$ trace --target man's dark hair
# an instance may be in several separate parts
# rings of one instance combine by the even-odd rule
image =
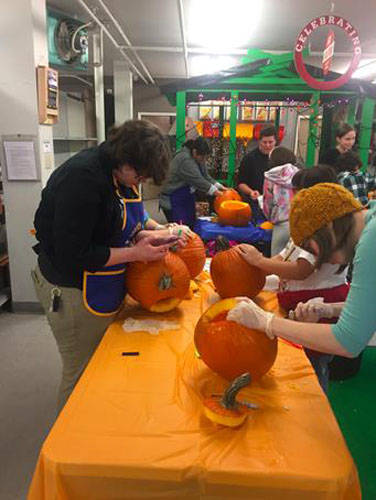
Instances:
[[[186,147],[190,150],[191,154],[194,148],[198,154],[201,155],[206,155],[210,154],[211,151],[207,141],[204,138],[200,136],[195,139],[193,139],[189,140],[184,143],[184,146]]]
[[[263,137],[267,137],[274,136],[276,140],[277,141],[278,141],[277,132],[276,128],[273,126],[267,126],[260,130],[260,141]]]
[[[167,140],[158,127],[151,123],[145,120],[129,120],[118,127],[114,127],[109,131],[108,146],[110,155],[116,164],[116,169],[125,164],[134,168],[138,175],[148,178],[152,178],[157,185],[161,184],[165,178],[169,166],[170,158],[170,150]]]
[[[311,187],[319,183],[329,182],[330,183],[337,183],[337,174],[334,168],[328,165],[319,165],[309,168],[305,167],[296,172],[291,181],[293,188],[298,190]]]
[[[347,171],[352,172],[356,171],[358,168],[362,167],[362,162],[359,155],[352,151],[348,151],[348,152],[341,154],[338,158],[335,165],[336,169],[338,173]]]
[[[278,166],[284,165],[289,163],[295,165],[297,161],[296,156],[293,151],[285,147],[281,146],[276,146],[278,147],[274,148],[270,155],[269,162],[271,168]]]

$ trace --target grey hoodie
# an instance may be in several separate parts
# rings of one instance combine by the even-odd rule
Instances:
[[[170,199],[169,195],[176,190],[184,186],[190,186],[192,193],[196,190],[212,196],[216,191],[218,187],[218,183],[208,174],[206,165],[200,167],[192,156],[188,148],[184,147],[175,155],[171,163],[166,181],[164,182],[160,196],[160,206],[167,210],[171,209]]]

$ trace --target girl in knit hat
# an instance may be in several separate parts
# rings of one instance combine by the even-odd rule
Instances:
[[[329,304],[324,302],[310,301],[305,304],[299,304],[295,311],[295,321],[278,317],[271,313],[265,311],[249,299],[240,298],[237,306],[228,313],[228,319],[265,332],[270,337],[280,336],[290,341],[301,344],[309,348],[346,357],[355,357],[365,348],[376,329],[375,285],[376,281],[376,261],[375,257],[376,239],[376,206],[372,201],[368,211],[342,186],[329,183],[323,183],[301,191],[293,198],[290,215],[290,231],[294,243],[316,254],[318,267],[327,262],[339,265],[345,265],[353,259],[354,264],[353,279],[350,291],[344,303]],[[316,324],[321,317],[339,317],[336,324]]]
[[[265,257],[253,246],[244,244],[237,247],[238,251],[245,260],[251,264],[258,267],[268,274],[276,274],[279,278],[279,287],[278,298],[280,306],[287,312],[293,311],[300,302],[305,302],[311,298],[322,297],[328,302],[341,302],[345,300],[350,287],[346,281],[346,268],[339,270],[337,265],[326,263],[317,270],[316,265],[316,257],[312,252],[295,245],[291,239],[284,249],[276,256],[270,259]],[[292,179],[292,184],[295,190],[299,190],[326,181],[336,182],[336,172],[332,167],[325,165],[299,170]],[[333,356],[318,352],[314,350],[305,349],[306,354],[314,368],[321,386],[327,392],[329,380],[329,363]],[[330,323],[335,322],[335,319],[323,318],[322,322]]]

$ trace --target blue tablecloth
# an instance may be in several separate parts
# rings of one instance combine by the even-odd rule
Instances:
[[[227,239],[245,243],[270,242],[272,231],[263,229],[255,226],[251,223],[244,227],[227,226],[223,226],[217,223],[212,222],[203,218],[198,218],[193,229],[203,240],[207,241],[216,239],[217,236],[221,235],[226,237]]]

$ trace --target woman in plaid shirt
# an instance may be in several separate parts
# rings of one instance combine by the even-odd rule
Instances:
[[[362,162],[359,156],[351,150],[341,155],[337,160],[336,167],[338,174],[338,181],[348,190],[353,193],[354,197],[360,201],[365,206],[368,202],[368,192],[376,188],[376,181],[375,176],[373,176],[368,173],[361,172]]]

